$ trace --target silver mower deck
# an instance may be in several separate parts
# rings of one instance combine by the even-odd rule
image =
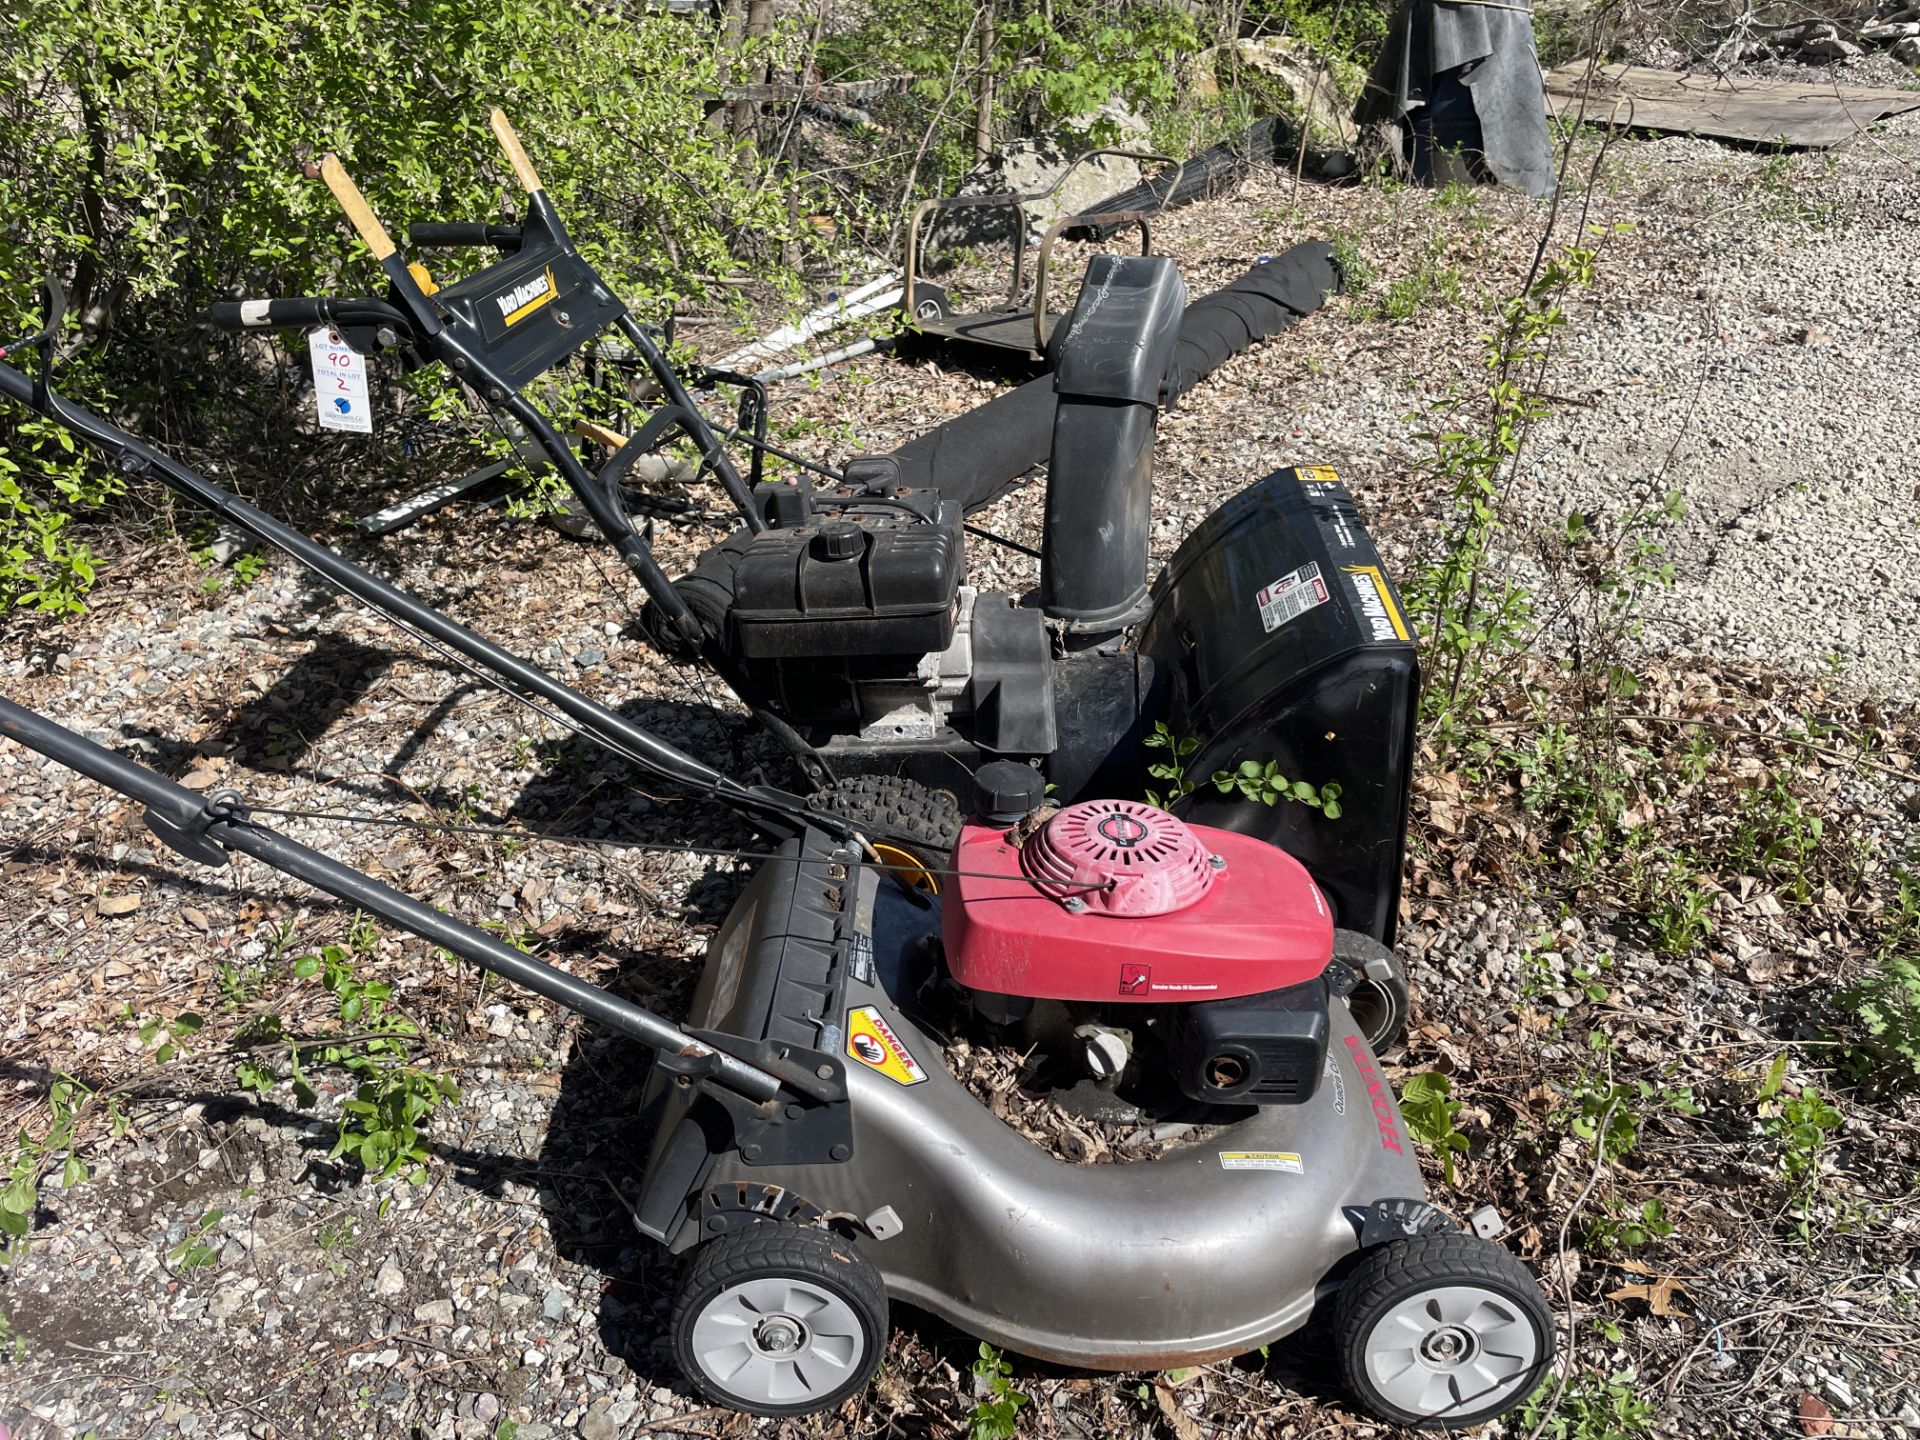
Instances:
[[[1359,1248],[1363,1220],[1378,1201],[1419,1199],[1425,1192],[1393,1099],[1343,1003],[1333,1005],[1328,1064],[1308,1103],[1234,1112],[1247,1118],[1160,1157],[1116,1166],[1062,1162],[997,1118],[947,1071],[939,1044],[916,1019],[915,997],[934,974],[938,908],[919,908],[871,868],[859,869],[830,940],[827,911],[792,905],[786,887],[832,895],[807,866],[777,860],[761,869],[715,937],[688,1028],[742,1034],[763,994],[802,989],[813,999],[816,1050],[844,1057],[852,1121],[851,1158],[841,1163],[751,1163],[742,1147],[722,1146],[669,1220],[657,1207],[655,1235],[680,1252],[737,1221],[729,1209],[845,1215],[892,1296],[943,1317],[969,1333],[1024,1355],[1092,1369],[1157,1369],[1249,1352],[1302,1326],[1339,1266]],[[656,1139],[655,1172],[674,1145],[665,1133]],[[827,945],[839,953],[826,974],[818,970]],[[863,1047],[881,1064],[861,1063]]]

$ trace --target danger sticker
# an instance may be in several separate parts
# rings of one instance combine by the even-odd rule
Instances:
[[[1218,1153],[1223,1170],[1254,1170],[1277,1171],[1295,1174],[1304,1174],[1304,1168],[1301,1156],[1294,1152],[1260,1151],[1229,1151]]]
[[[927,1078],[926,1073],[875,1006],[866,1006],[850,1010],[847,1019],[847,1055],[903,1086],[920,1083]]]
[[[1316,563],[1308,563],[1260,590],[1255,597],[1264,629],[1269,634],[1309,610],[1325,603],[1329,599],[1327,587]]]

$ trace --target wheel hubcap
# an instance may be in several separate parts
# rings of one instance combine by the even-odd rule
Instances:
[[[693,1324],[691,1347],[703,1371],[717,1388],[756,1405],[803,1404],[832,1392],[858,1371],[866,1347],[859,1320],[852,1306],[829,1289],[803,1280],[769,1276],[735,1286],[710,1299]]]
[[[1367,1337],[1366,1373],[1385,1401],[1404,1412],[1425,1417],[1477,1412],[1499,1404],[1528,1380],[1539,1358],[1539,1342],[1531,1321],[1518,1304],[1500,1293],[1475,1286],[1449,1286],[1415,1294],[1388,1310]]]
[[[1379,1043],[1393,1026],[1399,1007],[1391,990],[1383,984],[1362,974],[1354,991],[1346,1000],[1356,1026],[1371,1046]]]

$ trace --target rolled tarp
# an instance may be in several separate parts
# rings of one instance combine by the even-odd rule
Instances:
[[[1049,372],[931,430],[893,451],[905,486],[934,489],[972,513],[1004,495],[1021,476],[1050,457],[1055,404],[1054,377]],[[1231,357],[1298,322],[1342,288],[1330,245],[1307,241],[1258,264],[1230,284],[1190,304],[1184,311],[1165,398],[1169,406]]]

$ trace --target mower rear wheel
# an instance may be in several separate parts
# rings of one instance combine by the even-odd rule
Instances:
[[[1347,965],[1357,978],[1356,988],[1347,998],[1347,1005],[1358,1029],[1376,1054],[1399,1042],[1409,1018],[1410,990],[1403,968],[1392,950],[1364,933],[1335,929],[1333,957]]]
[[[878,1270],[849,1242],[819,1228],[781,1222],[761,1222],[703,1245],[695,1254],[679,1293],[671,1321],[675,1357],[682,1371],[707,1397],[730,1408],[762,1416],[793,1416],[831,1409],[868,1382],[884,1353],[889,1330],[887,1296]]]
[[[901,776],[852,776],[808,796],[809,805],[841,816],[859,827],[891,869],[909,883],[935,894],[939,891],[938,872],[945,868],[959,834],[962,819],[958,804],[949,792],[933,789]]]
[[[1505,1413],[1527,1399],[1552,1361],[1555,1349],[1553,1316],[1532,1275],[1504,1248],[1473,1235],[1449,1229],[1393,1241],[1367,1253],[1339,1291],[1335,1307],[1334,1340],[1345,1384],[1363,1409],[1385,1420],[1418,1428],[1465,1428]]]

